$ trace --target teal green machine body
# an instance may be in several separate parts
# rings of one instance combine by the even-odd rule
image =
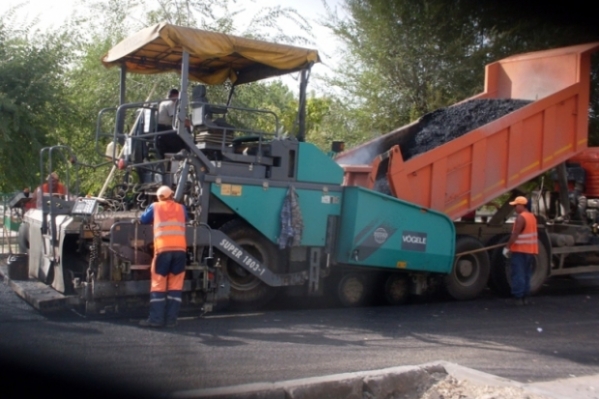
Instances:
[[[351,265],[440,273],[449,273],[452,269],[455,252],[455,228],[453,222],[445,215],[383,194],[359,187],[344,187],[341,219],[337,243],[336,262]]]
[[[330,217],[338,217],[335,247],[335,260],[340,264],[423,272],[450,273],[453,264],[455,248],[455,228],[453,222],[445,215],[362,187],[342,187],[343,170],[336,162],[310,143],[300,143],[294,177],[284,187],[265,184],[212,184],[211,193],[273,243],[277,243],[281,228],[281,211],[289,186],[299,183],[296,189],[304,227],[300,246],[308,247],[324,247],[328,241],[327,234],[331,233],[328,227]]]
[[[287,183],[287,187],[276,187],[268,184],[260,185],[239,185],[213,184],[210,191],[233,211],[266,237],[273,243],[277,242],[281,229],[281,211],[288,188],[296,183],[309,183],[312,188],[295,188],[304,225],[301,246],[312,247],[324,247],[327,241],[327,226],[329,216],[339,216],[341,212],[343,169],[332,159],[312,144],[303,142],[298,144],[298,154],[296,166],[296,176]]]

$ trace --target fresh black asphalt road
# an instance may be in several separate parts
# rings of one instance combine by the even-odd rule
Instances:
[[[136,323],[144,314],[88,319],[72,314],[49,317],[39,314],[15,295],[5,282],[0,283],[0,351],[3,360],[18,362],[29,367],[67,376],[67,380],[81,382],[92,376],[96,384],[121,384],[162,392],[234,385],[255,382],[276,381],[444,360],[523,382],[546,380],[599,373],[599,276],[553,279],[534,300],[534,305],[520,308],[508,306],[505,301],[490,294],[471,302],[431,301],[395,307],[327,308],[291,303],[255,313],[215,315],[199,319],[191,311],[184,312],[177,328],[168,330],[142,329]],[[4,372],[1,376],[5,384],[10,376]],[[33,373],[29,382],[36,383]]]

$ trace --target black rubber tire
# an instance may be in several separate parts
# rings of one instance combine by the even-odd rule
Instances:
[[[223,273],[231,285],[230,299],[229,306],[234,309],[243,310],[253,310],[261,308],[274,299],[278,291],[277,287],[271,287],[252,275],[225,255],[219,253],[223,267]],[[264,236],[241,220],[235,219],[224,224],[220,230],[251,254],[273,272],[277,273],[280,269],[280,258],[278,248]]]
[[[19,249],[20,253],[27,254],[29,250],[29,224],[26,222],[22,222],[19,228],[17,241],[18,240]]]
[[[383,290],[383,294],[385,301],[388,305],[395,306],[404,304],[408,301],[409,295],[409,281],[406,275],[399,273],[390,273],[387,277],[384,282]]]
[[[368,294],[368,285],[365,276],[358,273],[347,273],[341,277],[337,285],[337,291],[338,299],[343,306],[348,307],[357,307],[362,306],[365,304]]]
[[[511,295],[511,287],[509,261],[502,253],[504,247],[500,247],[491,252],[491,259],[492,269],[489,287],[499,296],[507,297]],[[530,294],[533,295],[541,289],[549,274],[549,260],[546,248],[542,241],[538,240],[539,253],[535,258],[533,266],[530,289]],[[506,236],[496,243],[505,243],[509,240],[509,236]]]
[[[504,297],[510,296],[511,287],[506,268],[508,267],[509,260],[503,254],[503,247],[496,248],[490,252],[490,258],[492,267],[489,282],[489,286],[494,293],[499,296]],[[496,240],[495,244],[507,243],[509,239],[509,235],[503,235],[500,239]]]
[[[489,279],[490,269],[490,261],[487,251],[462,256],[455,260],[451,273],[445,277],[445,286],[448,293],[451,297],[457,300],[471,300],[476,298],[483,292],[487,285]],[[467,236],[458,236],[456,240],[456,254],[468,251],[484,248],[483,243],[473,237]]]

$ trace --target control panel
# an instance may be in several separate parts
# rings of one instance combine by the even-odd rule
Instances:
[[[91,198],[78,198],[75,202],[71,212],[74,215],[90,215],[94,214],[97,208],[98,203],[97,199]]]

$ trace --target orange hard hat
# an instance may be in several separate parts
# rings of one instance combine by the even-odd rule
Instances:
[[[508,204],[512,205],[526,205],[528,202],[527,198],[522,196],[519,196],[515,198],[516,199]]]

